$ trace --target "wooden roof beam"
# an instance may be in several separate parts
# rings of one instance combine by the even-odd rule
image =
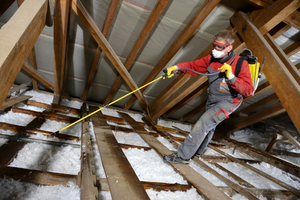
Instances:
[[[67,61],[66,56],[67,58],[67,51],[68,45],[67,41],[68,35],[68,29],[70,20],[69,16],[70,10],[70,1],[68,0],[57,0],[56,3],[55,9],[54,26],[54,96],[53,103],[59,104],[61,99],[61,97],[64,91],[65,78],[66,74]]]
[[[35,50],[34,47],[33,47],[28,57],[28,62],[33,68],[37,69],[37,65],[36,60]],[[31,78],[32,84],[33,89],[36,89],[37,91],[38,87],[38,81],[34,78],[33,77]],[[17,0],[17,3],[20,8],[21,4],[25,1],[23,0]]]
[[[289,57],[300,51],[300,40],[295,41],[292,45],[291,45],[284,49],[284,53]]]
[[[146,40],[150,34],[158,20],[165,8],[170,0],[161,0],[156,2],[156,4],[150,15],[141,32],[135,43],[135,44],[125,62],[124,65],[127,70],[129,70],[140,50],[146,41]],[[105,104],[107,104],[111,101],[119,87],[122,81],[122,76],[118,75],[110,90],[108,95],[104,103]]]
[[[300,14],[298,10],[294,11],[293,13],[283,20],[283,22],[284,22],[289,25],[299,30],[300,30]]]
[[[98,46],[95,53],[91,68],[88,76],[83,94],[83,95],[81,99],[84,101],[86,100],[89,92],[89,90],[93,82],[94,78],[97,73],[97,69],[100,58],[102,51],[100,47]],[[119,0],[112,0],[110,3],[102,29],[103,36],[106,38],[109,32],[113,19],[119,3]]]
[[[55,89],[53,82],[51,81],[43,75],[36,69],[29,64],[30,63],[25,62],[22,68],[23,69],[33,77],[33,79],[37,80],[53,91],[54,91],[54,87]],[[31,52],[32,54],[32,51]]]
[[[135,90],[138,88],[136,84],[129,73],[124,66],[114,51],[97,26],[92,18],[79,0],[72,0],[72,8],[74,11],[79,17],[90,33],[103,51],[115,67],[125,81],[127,83],[131,90]],[[148,109],[148,105],[147,102],[140,91],[138,91],[134,93],[140,101],[144,107],[144,108]]]
[[[231,21],[238,31],[239,34],[243,39],[249,48],[252,49],[253,54],[257,56],[260,61],[266,56],[267,60],[264,66],[264,73],[269,81],[292,120],[299,131],[300,129],[300,115],[298,111],[300,106],[300,87],[299,85],[291,74],[287,69],[283,62],[279,59],[277,55],[272,48],[265,39],[260,32],[249,19],[246,14],[241,12],[237,12],[231,17]]]
[[[19,9],[15,13],[7,23],[1,28],[0,33],[0,87],[2,90],[2,94],[0,97],[0,106],[4,102],[5,98],[17,76],[20,70],[27,58],[34,45],[45,25],[47,10],[47,5],[48,1],[44,0],[33,0],[31,1],[25,1]]]
[[[185,28],[176,39],[167,51],[147,77],[143,82],[142,85],[143,85],[151,81],[158,75],[171,59],[177,52],[185,43],[195,31],[199,26],[211,12],[218,4],[221,0],[206,0],[199,10],[198,11]],[[128,109],[133,105],[136,100],[136,99],[133,95],[130,100],[127,103],[124,109]],[[141,90],[145,91],[146,87]]]

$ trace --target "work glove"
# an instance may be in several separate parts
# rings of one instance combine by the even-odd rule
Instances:
[[[221,68],[220,67],[221,72],[225,72],[226,76],[229,80],[233,79],[235,76],[232,72],[232,68],[229,64],[225,63],[224,64]]]
[[[163,70],[163,71],[165,74],[164,75],[164,79],[165,77],[169,78],[173,77],[176,72],[177,72],[178,68],[179,67],[175,65],[173,66],[172,66],[168,68]]]

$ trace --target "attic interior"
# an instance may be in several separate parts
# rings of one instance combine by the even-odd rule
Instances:
[[[0,120],[0,130],[5,131],[13,131],[14,135],[0,134],[1,138],[8,140],[0,146],[1,162],[0,171],[1,179],[8,178],[30,184],[47,186],[60,185],[67,186],[69,182],[76,183],[79,194],[76,199],[155,199],[147,189],[158,191],[179,191],[193,199],[249,199],[300,199],[300,163],[293,163],[282,156],[298,158],[300,154],[299,134],[300,126],[300,72],[300,35],[299,0],[192,0],[188,1],[152,0],[85,0],[0,0],[0,78],[0,86],[3,92],[0,98],[1,109]],[[204,156],[200,159],[194,157],[192,161],[223,181],[228,186],[224,187],[214,185],[188,165],[170,164],[187,182],[186,184],[177,183],[172,184],[165,181],[141,181],[121,149],[135,148],[154,151],[161,156],[174,152],[190,131],[179,127],[192,127],[203,113],[208,95],[208,76],[194,76],[177,74],[171,78],[162,78],[163,70],[177,63],[195,60],[210,54],[214,35],[224,29],[232,31],[235,37],[233,48],[235,53],[248,47],[261,63],[266,59],[261,70],[262,75],[256,91],[253,96],[245,97],[239,109],[218,126],[209,148],[223,156]],[[19,151],[28,143],[46,141],[47,145],[74,146],[80,150],[79,171],[76,175],[68,173],[17,167],[10,165],[20,155]],[[239,164],[282,187],[281,189],[263,189],[249,184],[235,173],[227,171],[225,177],[203,162],[218,165],[228,162]],[[253,144],[232,139],[237,131],[260,127],[261,135],[265,135],[266,128],[272,130],[264,149],[253,148]],[[68,126],[81,119],[79,131],[74,135],[64,132],[52,135],[58,128],[44,130],[40,128],[47,119],[66,123]],[[280,170],[298,184],[291,185],[265,171],[253,167],[254,163],[265,163]],[[149,146],[126,144],[117,141],[113,135],[118,132],[138,134]],[[27,124],[22,125],[1,121],[1,117],[10,113],[20,113],[36,117]],[[97,176],[95,169],[95,153],[93,144],[98,148],[105,173],[104,177]],[[46,103],[32,99],[37,93],[54,96]],[[276,145],[284,143],[293,146],[294,150],[276,149]],[[243,152],[253,159],[235,158],[235,151]],[[20,107],[20,104],[45,109],[40,112]],[[67,100],[81,103],[77,108],[64,104]],[[157,138],[163,137],[174,149],[167,148]],[[29,135],[41,134],[46,137],[38,141]],[[194,198],[187,192],[193,187],[198,196]],[[116,110],[116,116],[107,114],[109,109]],[[162,121],[177,124],[177,126],[166,126]],[[98,192],[105,191],[110,193],[109,198]],[[100,109],[104,109],[86,118],[82,118]],[[11,199],[0,195],[0,199]],[[74,140],[78,142],[73,144],[67,143]],[[139,115],[138,120],[132,115]],[[4,184],[0,183],[0,189]]]

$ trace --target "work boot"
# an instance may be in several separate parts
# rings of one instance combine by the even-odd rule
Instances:
[[[201,155],[197,153],[194,155],[198,158],[202,157],[201,156]]]
[[[183,159],[179,156],[177,152],[175,153],[173,153],[169,155],[164,155],[163,158],[164,162],[167,162],[177,164],[175,163],[189,164],[190,160],[191,159]]]

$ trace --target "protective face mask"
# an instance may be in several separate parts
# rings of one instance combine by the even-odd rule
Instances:
[[[219,51],[215,49],[213,49],[212,52],[212,54],[214,58],[218,58],[222,57],[225,53],[221,51]]]

